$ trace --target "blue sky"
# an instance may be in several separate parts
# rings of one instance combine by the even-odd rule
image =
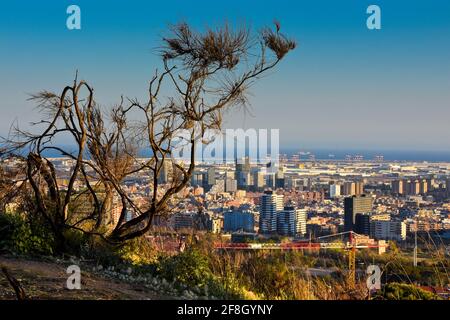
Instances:
[[[246,24],[258,29],[273,22],[274,17],[280,21],[284,32],[298,41],[299,47],[286,58],[275,73],[265,78],[251,90],[251,114],[228,114],[225,123],[227,127],[262,128],[279,128],[282,146],[292,147],[433,150],[450,150],[450,1],[443,0],[425,1],[378,0],[312,1],[264,0],[190,1],[186,0],[168,1],[107,1],[54,1],[10,1],[2,3],[0,10],[0,109],[0,134],[6,134],[11,122],[17,120],[22,127],[38,118],[32,104],[26,101],[27,94],[43,89],[58,91],[72,81],[76,70],[95,87],[97,100],[104,105],[113,105],[122,94],[132,97],[144,97],[148,79],[159,64],[155,49],[168,24],[185,20],[198,28],[225,22]],[[66,7],[71,4],[79,4],[82,14],[82,30],[70,31],[66,28]],[[366,8],[371,4],[378,4],[382,11],[382,30],[371,31],[366,28]]]

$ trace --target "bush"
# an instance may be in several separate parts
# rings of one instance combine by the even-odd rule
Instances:
[[[139,237],[128,241],[117,250],[117,253],[120,258],[134,265],[141,265],[151,264],[155,263],[157,259],[157,255],[155,250],[149,240],[144,237]]]
[[[191,248],[177,255],[168,257],[162,257],[159,262],[158,273],[165,279],[189,286],[193,286],[204,287],[207,283],[208,278],[210,278],[212,274],[209,268],[207,257],[201,254],[198,250]]]
[[[9,250],[13,249],[14,246],[13,239],[14,232],[19,222],[18,218],[12,215],[8,214],[0,214],[0,249],[3,250]]]
[[[404,284],[400,283],[388,283],[376,298],[391,300],[435,300],[440,299],[438,296],[417,287],[413,285]]]
[[[79,256],[85,255],[88,250],[89,252],[89,236],[86,234],[78,230],[66,230],[64,233],[65,246],[64,249],[65,253],[72,255]]]
[[[53,254],[54,239],[52,238],[51,234],[44,224],[37,222],[31,223],[20,215],[16,214],[0,214],[0,248],[10,250],[20,254],[43,255],[49,255]]]
[[[267,299],[288,299],[291,297],[292,281],[292,273],[288,268],[285,262],[275,253],[271,253],[266,255],[262,254],[253,256],[244,263],[243,267],[243,271],[247,276],[249,283],[249,287],[253,288],[258,293],[262,295]]]
[[[173,281],[179,288],[187,287],[191,289],[197,288],[201,291],[199,293],[205,296],[226,299],[250,299],[256,296],[243,288],[236,279],[232,273],[225,280],[213,273],[210,267],[209,257],[198,249],[192,247],[175,256],[161,257],[158,262],[156,270],[158,275],[169,281]]]

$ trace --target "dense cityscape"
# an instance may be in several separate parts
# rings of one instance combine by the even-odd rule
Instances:
[[[269,164],[252,164],[248,157],[230,164],[198,164],[189,185],[177,195],[177,203],[170,214],[155,217],[154,228],[183,231],[192,230],[229,234],[236,241],[242,241],[246,238],[289,237],[294,240],[309,239],[352,230],[357,233],[378,240],[394,240],[401,244],[411,239],[414,232],[427,233],[448,241],[450,224],[450,164],[446,163],[411,162],[387,162],[381,155],[372,160],[365,160],[358,156],[350,156],[345,160],[315,160],[310,156],[304,160],[297,154],[290,157],[284,156],[275,171]],[[149,185],[150,177],[143,174],[137,174],[124,181],[125,186],[134,200],[144,205],[151,191]],[[63,172],[69,172],[72,164],[70,159],[59,158],[53,159],[60,177],[60,186],[67,182]],[[170,185],[172,165],[167,160],[159,176],[161,183]],[[110,219],[117,220],[121,209],[119,200],[114,198]],[[15,167],[15,162],[8,162],[4,168]],[[127,214],[129,219],[135,214],[131,209]],[[79,184],[78,191],[87,186]]]

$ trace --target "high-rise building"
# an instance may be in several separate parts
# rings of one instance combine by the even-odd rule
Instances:
[[[203,182],[203,187],[206,192],[209,192],[211,189],[216,183],[216,171],[214,167],[210,167],[207,171],[203,173],[202,184]]]
[[[403,180],[393,180],[391,186],[392,184],[392,193],[395,194],[400,195],[404,194],[404,185]]]
[[[345,182],[343,186],[343,195],[347,196],[351,196],[356,195],[356,186],[354,182]]]
[[[427,180],[426,178],[427,182],[427,188],[428,192],[429,192],[433,191],[434,187],[434,179],[432,175],[431,178],[430,176]]]
[[[226,192],[230,192],[230,193],[238,191],[237,190],[237,181],[234,179],[230,178],[226,178],[224,182],[224,191]]]
[[[407,229],[406,223],[402,221],[382,220],[372,220],[371,225],[371,237],[378,240],[394,240],[401,241],[406,239],[406,235]]]
[[[278,188],[284,188],[285,186],[285,169],[284,167],[280,167],[276,173],[275,178],[275,187]]]
[[[235,209],[225,213],[224,216],[224,231],[227,232],[243,231],[246,232],[254,232],[254,227],[255,220],[254,213],[250,211],[246,210],[239,210]]]
[[[267,172],[265,176],[266,178],[265,183],[266,181],[266,186],[270,188],[276,188],[276,174],[273,172]]]
[[[158,177],[158,182],[162,184],[168,183],[172,180],[173,172],[173,164],[171,160],[164,160],[161,165],[161,166]]]
[[[348,197],[344,199],[344,230],[349,231],[354,230],[354,226],[356,221],[356,214],[371,213],[372,211],[373,200],[371,196],[363,194],[364,195]]]
[[[428,190],[428,183],[426,179],[424,179],[420,181],[420,187],[419,185],[420,190],[420,194],[424,195],[427,194]]]
[[[268,190],[261,196],[260,205],[260,214],[259,227],[260,233],[275,233],[277,230],[277,216],[280,211],[283,210],[283,200],[284,196],[276,194],[273,190]]]
[[[330,184],[330,198],[335,198],[340,196],[341,194],[341,186],[338,184],[332,183],[334,184]]]
[[[256,189],[261,189],[265,187],[265,172],[261,171],[258,170],[253,173],[253,185],[255,188]]]
[[[364,192],[364,183],[361,181],[357,181],[359,182],[355,182],[355,195],[362,195]]]
[[[236,163],[235,164],[236,168],[235,175],[236,173],[235,178],[237,182],[237,187],[240,189],[246,190],[251,184],[251,178],[250,169],[251,171],[250,161],[249,157],[245,157],[241,159],[236,159]]]
[[[406,195],[410,195],[410,191],[411,187],[410,188],[411,180],[404,180],[403,183],[403,189],[404,193],[402,194]]]
[[[405,194],[410,195],[416,195],[420,194],[420,184],[419,180],[407,180],[405,183]]]
[[[306,209],[299,209],[295,207],[292,203],[285,206],[283,210],[278,213],[277,220],[277,233],[281,235],[286,235],[295,237],[298,236],[304,236],[306,233],[306,226],[307,214]]]
[[[202,172],[198,171],[194,171],[192,174],[191,179],[191,186],[202,186],[203,184],[204,174]]]
[[[355,217],[355,222],[353,231],[354,231],[359,234],[366,235],[370,235],[370,228],[371,214],[369,213],[357,213]]]

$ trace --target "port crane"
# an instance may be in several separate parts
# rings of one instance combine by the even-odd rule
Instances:
[[[377,249],[380,254],[385,252],[385,250],[388,246],[386,242],[382,240],[376,241],[365,236],[352,231],[347,231],[336,234],[318,237],[313,241],[297,241],[282,243],[239,243],[223,242],[215,244],[215,249],[224,250],[316,250],[337,249],[341,249],[347,252],[348,256],[348,281],[351,287],[355,285],[356,273],[356,250],[365,249]],[[340,237],[348,237],[348,241],[344,242],[331,241],[327,242],[327,240],[342,236]]]

